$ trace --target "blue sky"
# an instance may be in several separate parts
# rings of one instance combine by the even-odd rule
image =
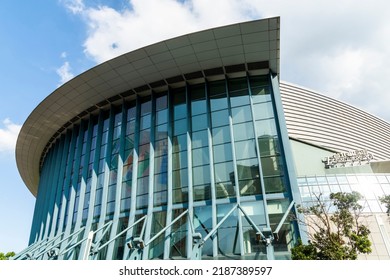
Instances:
[[[48,95],[63,83],[93,66],[122,53],[162,40],[190,32],[236,22],[273,16],[281,16],[281,79],[307,87],[350,103],[390,122],[389,98],[387,81],[390,74],[390,21],[388,14],[390,4],[386,0],[362,1],[357,6],[354,0],[322,1],[300,0],[294,1],[270,0],[189,0],[185,1],[165,0],[41,0],[27,1],[1,0],[0,8],[0,114],[0,252],[19,251],[27,246],[35,200],[24,185],[17,171],[14,153],[16,138],[20,127],[34,108]]]

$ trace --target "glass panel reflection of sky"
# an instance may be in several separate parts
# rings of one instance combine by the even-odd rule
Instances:
[[[298,184],[301,196],[303,202],[314,202],[316,199],[316,195],[323,194],[323,198],[328,201],[329,197],[329,194],[339,192],[347,192],[358,191],[364,198],[360,203],[364,208],[363,212],[370,213],[377,213],[386,212],[386,207],[379,202],[379,198],[390,193],[390,184],[387,182],[390,176],[380,175],[376,176],[372,175],[357,174],[359,175],[340,175],[320,176],[302,177],[298,178]]]

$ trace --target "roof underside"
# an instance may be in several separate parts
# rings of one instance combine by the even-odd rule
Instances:
[[[279,75],[280,19],[277,17],[268,19],[245,22],[198,32],[174,38],[151,45],[125,54],[103,63],[81,74],[57,89],[38,105],[25,122],[18,137],[16,149],[16,155],[17,165],[21,176],[30,191],[36,196],[38,190],[40,161],[52,142],[68,128],[101,107],[121,99],[170,86],[201,79],[206,79],[218,76],[231,75],[240,72],[270,71]]]

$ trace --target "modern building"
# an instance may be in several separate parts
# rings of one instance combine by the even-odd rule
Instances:
[[[379,198],[390,194],[390,123],[352,106],[307,89],[286,83],[280,83],[280,89],[290,142],[292,148],[297,179],[302,205],[309,204],[317,201],[317,197],[320,193],[325,201],[329,199],[329,193],[358,191],[365,198],[359,203],[364,207],[362,215],[364,224],[368,226],[371,232],[370,236],[373,252],[368,255],[360,255],[359,259],[390,259],[390,220],[386,213],[387,209],[380,203]]]
[[[348,179],[357,172],[372,183],[376,177],[375,197],[366,198],[376,200],[378,232],[383,233],[380,257],[384,247],[390,254],[389,231],[381,206],[377,201],[378,194],[390,194],[390,170],[386,160],[390,159],[390,124],[350,106],[299,87],[279,82],[280,18],[270,18],[211,29],[170,39],[127,53],[90,69],[58,88],[37,106],[23,125],[17,142],[16,155],[19,171],[27,187],[37,199],[30,236],[30,246],[17,255],[15,259],[289,259],[291,248],[298,238],[306,239],[305,228],[287,218],[297,204],[310,203],[311,194],[320,187],[328,192],[354,185]],[[355,151],[354,160],[343,162],[331,161],[342,153],[346,159],[349,150]]]

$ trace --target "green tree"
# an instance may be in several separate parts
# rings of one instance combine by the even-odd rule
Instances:
[[[363,208],[358,202],[362,197],[358,192],[347,193],[340,192],[330,194],[330,202],[325,202],[321,195],[317,196],[317,201],[313,205],[306,207],[298,206],[298,212],[304,214],[305,220],[300,222],[305,224],[308,229],[309,244],[303,244],[300,241],[292,250],[292,259],[329,260],[356,260],[359,253],[366,254],[371,253],[371,243],[369,239],[370,230],[360,222],[361,213]]]
[[[386,205],[384,206],[388,209],[387,210],[386,212],[388,216],[390,216],[390,195],[386,195],[384,196],[379,198],[380,202],[384,204]]]
[[[15,256],[15,252],[9,252],[5,254],[1,252],[0,253],[0,260],[8,260],[12,257]]]

